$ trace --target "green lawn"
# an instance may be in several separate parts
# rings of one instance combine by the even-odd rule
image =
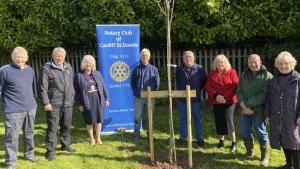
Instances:
[[[135,168],[150,167],[149,158],[150,160],[149,148],[145,132],[142,133],[142,138],[135,144],[130,140],[131,134],[126,134],[124,144],[118,135],[106,136],[102,137],[104,144],[92,147],[88,143],[87,134],[83,123],[83,119],[80,113],[75,108],[73,116],[72,140],[73,146],[77,151],[73,155],[59,150],[59,144],[57,147],[57,155],[55,161],[48,162],[44,157],[45,149],[45,137],[46,125],[45,114],[39,106],[36,117],[35,133],[36,155],[42,162],[34,164],[23,160],[23,146],[22,136],[20,134],[20,141],[17,165],[20,169],[97,169],[115,169],[126,168],[130,169]],[[206,144],[202,149],[194,145],[193,154],[193,160],[194,168],[211,169],[250,169],[261,168],[259,165],[259,147],[257,141],[255,146],[256,154],[253,159],[244,159],[241,154],[245,152],[239,133],[238,115],[236,112],[236,126],[238,137],[238,151],[233,154],[229,153],[229,147],[231,143],[227,138],[226,144],[224,149],[219,149],[215,148],[218,141],[215,132],[213,117],[209,111],[203,112],[203,126]],[[168,114],[167,107],[158,107],[155,112],[154,123],[155,130],[154,134],[155,142],[155,159],[161,162],[167,162],[168,160],[169,130],[168,125]],[[267,168],[273,168],[284,163],[284,158],[283,153],[277,150],[271,150],[270,167]],[[185,147],[180,147],[176,150],[178,163],[183,168],[187,168],[188,161],[187,150]],[[5,154],[2,140],[0,148],[0,167],[5,168],[4,162]],[[174,112],[174,120],[176,139],[179,133],[177,112]],[[0,125],[0,139],[3,140],[4,130],[2,115],[1,118],[2,122]]]

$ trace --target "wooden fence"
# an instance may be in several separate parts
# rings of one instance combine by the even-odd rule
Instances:
[[[231,49],[194,49],[193,51],[195,55],[196,63],[204,66],[207,72],[210,68],[212,64],[214,57],[218,54],[224,54],[228,57],[233,69],[236,69],[239,75],[243,71],[246,60],[246,56],[253,51],[252,49],[242,48],[244,49],[239,48],[235,49],[233,48]],[[39,78],[39,71],[43,64],[50,60],[51,56],[51,51],[47,52],[42,52],[29,57],[28,65],[29,65],[35,70],[34,94],[37,95],[37,82],[36,82]],[[74,72],[78,72],[80,68],[80,64],[81,60],[84,55],[89,54],[95,56],[97,63],[98,61],[97,51],[93,50],[88,50],[68,51],[67,49],[67,56],[66,60],[73,66]],[[159,68],[166,67],[167,63],[166,54],[166,49],[150,49],[151,53],[151,63]],[[182,55],[184,50],[177,49],[172,51],[172,64],[181,65],[183,61],[182,60]],[[8,61],[2,61],[1,65],[6,64]]]

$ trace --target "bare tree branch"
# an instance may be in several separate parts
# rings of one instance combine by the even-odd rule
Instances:
[[[172,0],[172,4],[170,12],[170,17],[169,21],[170,19],[170,23],[172,26],[173,16],[173,12],[175,4],[175,0]]]
[[[161,0],[156,0],[157,3],[159,8],[160,8],[161,12],[166,16],[166,9],[164,10],[160,4]]]

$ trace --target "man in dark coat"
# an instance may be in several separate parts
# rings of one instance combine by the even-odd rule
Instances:
[[[74,152],[70,145],[70,134],[72,119],[72,108],[74,101],[74,97],[75,93],[73,85],[74,74],[71,65],[67,62],[65,62],[66,50],[60,47],[53,49],[52,60],[46,63],[41,70],[39,86],[40,92],[40,96],[46,113],[47,120],[46,145],[47,152],[46,153],[46,158],[50,161],[55,159],[55,149],[57,141],[57,134],[58,126],[60,129],[60,135],[62,147],[61,146],[62,150],[66,150],[68,152]]]
[[[178,90],[186,90],[186,85],[190,85],[191,90],[196,90],[196,98],[191,98],[191,106],[192,116],[194,123],[195,133],[198,146],[204,146],[204,138],[202,133],[201,112],[201,92],[205,85],[207,80],[207,76],[205,70],[201,65],[195,64],[195,59],[193,51],[184,51],[183,57],[184,65],[180,66],[176,71],[176,82]],[[179,144],[186,142],[187,136],[187,116],[186,99],[180,99],[178,103],[179,110],[180,136],[179,140]]]

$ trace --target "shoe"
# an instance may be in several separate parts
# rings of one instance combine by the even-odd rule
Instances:
[[[237,148],[237,146],[236,142],[232,142],[232,144],[230,148],[230,152],[232,153],[236,152]]]
[[[199,147],[203,147],[205,145],[205,141],[203,139],[201,140],[197,140],[197,144]]]
[[[61,148],[62,151],[66,151],[70,153],[72,153],[76,152],[76,150],[70,147],[65,147]]]
[[[217,148],[223,148],[224,146],[224,140],[219,140],[219,142],[217,146]]]
[[[41,160],[38,160],[38,159],[34,157],[29,157],[31,158],[27,158],[24,160],[29,161],[33,163],[37,163]]]
[[[55,155],[49,155],[51,154],[47,155],[46,154],[46,158],[48,161],[52,161],[55,160]]]
[[[7,167],[5,168],[10,169],[19,169],[14,165],[7,165]]]

